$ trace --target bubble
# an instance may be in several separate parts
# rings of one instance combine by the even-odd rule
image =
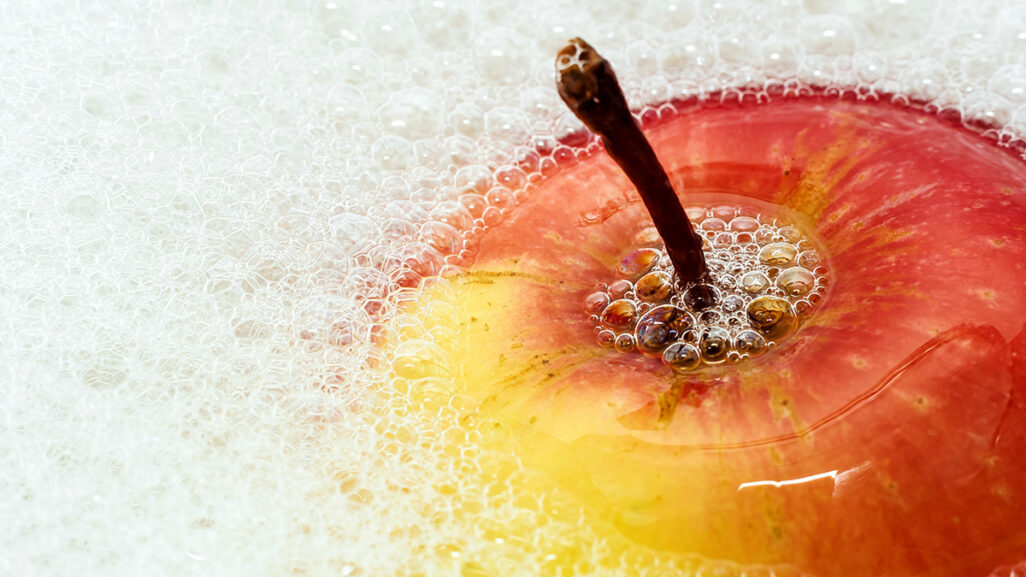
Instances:
[[[671,76],[697,76],[705,74],[716,65],[716,37],[709,34],[688,34],[683,42],[665,42],[660,47],[660,60],[663,66],[663,71]]]
[[[339,245],[342,250],[349,254],[355,254],[361,252],[369,247],[370,241],[377,227],[373,220],[365,216],[346,213],[334,216],[328,221],[332,236]]]
[[[745,307],[744,299],[737,295],[729,295],[723,299],[721,307],[724,312],[731,313],[740,311]]]
[[[790,265],[794,260],[797,255],[797,249],[790,244],[777,242],[766,245],[759,251],[759,259],[764,264],[777,267]]]
[[[530,131],[526,118],[523,112],[516,108],[510,107],[497,107],[485,114],[485,127],[488,134],[493,139],[513,144],[521,144],[527,142]]]
[[[813,270],[821,264],[822,259],[818,252],[810,249],[799,254],[797,261],[798,265],[809,270]]]
[[[811,271],[801,267],[792,267],[782,271],[776,280],[777,286],[784,290],[788,295],[795,296],[799,296],[807,294],[813,287],[815,283],[815,277]]]
[[[795,314],[789,302],[781,298],[770,296],[763,296],[755,299],[748,304],[747,311],[747,316],[753,328],[769,339],[778,339],[788,334],[793,330],[795,323]]]
[[[742,276],[740,280],[741,286],[744,291],[750,294],[756,294],[760,293],[770,286],[771,281],[766,274],[757,271],[753,271]]]
[[[777,229],[777,234],[786,241],[792,244],[797,244],[803,237],[803,233],[793,226],[785,226]]]
[[[393,54],[404,56],[410,53],[415,45],[417,31],[410,16],[404,12],[392,10],[386,6],[373,10],[366,18],[363,26],[367,42],[380,54]]]
[[[620,278],[619,280],[615,281],[609,285],[608,290],[609,294],[614,298],[618,298],[623,296],[634,287],[631,282]]]
[[[804,18],[799,25],[799,37],[808,51],[827,56],[851,55],[855,45],[855,32],[847,18],[833,15],[823,15]]]
[[[585,301],[585,310],[592,314],[597,314],[604,310],[610,302],[610,297],[605,291],[597,291],[590,294]]]
[[[686,215],[692,223],[698,225],[707,217],[707,209],[699,206],[691,206],[685,208]]]
[[[741,232],[750,233],[756,231],[759,227],[759,222],[754,218],[747,216],[739,216],[732,219],[729,224],[729,230],[736,232]]]
[[[730,246],[734,243],[734,237],[731,233],[727,232],[723,232],[716,235],[713,240],[712,247],[720,249],[726,248]]]
[[[726,222],[718,217],[710,217],[701,222],[700,228],[705,231],[724,231],[727,227]]]
[[[738,352],[752,356],[758,356],[767,350],[767,344],[763,336],[753,330],[747,329],[740,332],[735,339],[734,346]]]
[[[757,243],[763,244],[771,242],[776,235],[775,229],[768,227],[763,227],[755,232],[755,239]]]
[[[441,222],[448,224],[459,230],[466,230],[472,227],[473,223],[473,218],[463,205],[456,201],[443,201],[435,206],[429,213],[429,218]]]
[[[616,336],[615,345],[616,350],[622,353],[628,353],[633,351],[635,347],[635,337],[629,333],[623,333]]]
[[[630,327],[634,322],[637,316],[637,307],[634,302],[624,299],[619,299],[609,304],[603,311],[601,315],[601,321],[603,325],[615,329],[625,329]]]
[[[667,299],[673,287],[672,279],[669,274],[661,271],[657,271],[646,274],[635,283],[635,293],[640,300],[648,302],[660,302]]]
[[[639,319],[635,329],[637,347],[643,352],[651,354],[659,353],[668,346],[679,339],[684,331],[691,329],[695,324],[692,316],[680,308],[670,305],[663,305],[654,308],[647,312]]]
[[[482,33],[474,47],[474,60],[477,71],[486,78],[500,84],[510,85],[521,83],[526,79],[530,64],[529,57],[530,53],[522,48],[529,43],[519,34],[515,31],[507,28],[496,28]]]
[[[443,254],[453,254],[458,252],[463,247],[463,239],[459,230],[452,226],[441,222],[427,222],[421,228],[421,236],[428,244]]]
[[[604,348],[613,348],[616,341],[616,335],[613,331],[606,329],[599,332],[596,337],[597,343]]]
[[[413,153],[412,146],[409,141],[404,138],[393,135],[387,135],[379,138],[374,142],[371,148],[371,153],[372,157],[383,169],[396,170],[404,169],[410,166],[413,158]]]
[[[699,341],[699,350],[701,354],[702,361],[708,364],[719,364],[725,361],[730,348],[730,334],[724,329],[715,327],[703,331]]]
[[[676,372],[686,372],[695,370],[701,365],[702,359],[699,351],[694,345],[681,342],[670,344],[663,352],[662,360],[665,364]]]
[[[442,101],[435,92],[422,88],[411,88],[394,92],[378,110],[378,114],[387,130],[394,134],[413,140],[437,136],[442,124]]]
[[[660,256],[659,251],[649,248],[641,248],[630,253],[623,258],[620,262],[617,269],[622,276],[629,278],[636,278],[646,272],[653,266]]]
[[[683,296],[683,301],[688,308],[694,311],[699,311],[715,305],[719,301],[720,297],[719,290],[715,287],[708,284],[700,283],[693,285],[686,290]]]
[[[464,102],[459,104],[449,112],[449,123],[460,133],[472,138],[476,138],[482,135],[485,129],[484,114],[478,106],[470,102]]]
[[[417,4],[415,11],[415,21],[421,37],[426,43],[441,48],[455,48],[467,42],[467,35],[456,32],[467,28],[470,18],[468,10],[456,2],[445,2],[438,0],[420,0]]]

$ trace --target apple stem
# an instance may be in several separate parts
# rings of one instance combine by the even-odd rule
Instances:
[[[574,38],[558,53],[556,61],[557,85],[560,96],[573,113],[590,129],[601,136],[607,153],[617,163],[637,189],[667,250],[670,260],[682,285],[697,283],[707,276],[708,270],[702,248],[703,241],[693,228],[658,158],[633,117],[610,63],[581,38]]]

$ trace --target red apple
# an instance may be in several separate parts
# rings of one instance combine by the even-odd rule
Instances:
[[[596,284],[609,281],[635,235],[649,220],[628,181],[603,153],[576,162],[541,183],[505,222],[482,235],[476,259],[466,272],[426,290],[417,310],[438,349],[398,355],[397,372],[406,376],[445,375],[480,405],[482,415],[513,428],[521,458],[574,492],[598,518],[610,519],[620,533],[648,547],[749,563],[786,563],[816,575],[979,575],[1026,558],[1026,274],[1026,167],[1020,159],[962,128],[912,109],[811,97],[759,105],[691,106],[646,130],[685,205],[760,202],[782,207],[822,244],[833,277],[831,292],[813,317],[775,351],[717,374],[674,375],[657,359],[600,348],[583,303]]]

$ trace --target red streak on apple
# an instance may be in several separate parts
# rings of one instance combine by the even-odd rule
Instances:
[[[604,154],[586,158],[541,183],[505,223],[484,233],[473,266],[425,299],[451,302],[458,334],[447,349],[455,364],[452,374],[489,417],[513,426],[526,464],[546,470],[628,538],[656,549],[691,552],[748,563],[788,563],[816,575],[979,575],[1026,558],[1026,236],[1026,164],[976,135],[925,113],[883,105],[810,98],[753,106],[692,107],[646,130],[685,205],[742,202],[732,194],[784,207],[823,245],[833,277],[832,291],[813,318],[771,354],[715,376],[674,377],[657,359],[600,349],[582,304],[596,283],[607,282],[647,217],[629,182]]]

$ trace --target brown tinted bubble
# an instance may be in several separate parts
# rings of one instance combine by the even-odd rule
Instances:
[[[635,339],[633,335],[629,333],[622,333],[616,337],[615,343],[614,345],[617,351],[624,353],[632,352],[635,347]]]
[[[730,349],[730,335],[725,329],[719,328],[712,328],[703,332],[699,342],[699,349],[703,361],[709,364],[717,364],[724,361]]]
[[[682,337],[684,332],[692,328],[695,324],[693,317],[685,311],[672,305],[662,305],[654,308],[643,315],[636,325],[635,332],[638,349],[643,352],[652,354],[659,353],[668,346]]]
[[[735,349],[741,353],[756,356],[764,352],[767,348],[767,344],[764,338],[758,332],[749,329],[741,331],[735,339]]]
[[[686,372],[695,370],[703,363],[699,351],[695,346],[685,343],[677,342],[666,348],[663,352],[663,362],[676,372]]]
[[[749,321],[753,328],[769,339],[778,339],[790,333],[795,324],[795,314],[789,302],[781,298],[769,296],[757,298],[750,302],[747,308],[747,314]]]
[[[700,283],[691,286],[684,293],[683,300],[686,306],[693,311],[699,311],[713,306],[719,302],[720,295],[717,288],[708,284]]]
[[[616,329],[624,329],[630,327],[636,319],[637,313],[637,307],[633,301],[621,299],[612,302],[604,309],[601,315],[601,321],[603,325]]]
[[[636,282],[635,289],[635,293],[640,300],[648,302],[661,302],[668,298],[673,287],[672,280],[669,274],[661,271],[657,271],[646,274]]]

